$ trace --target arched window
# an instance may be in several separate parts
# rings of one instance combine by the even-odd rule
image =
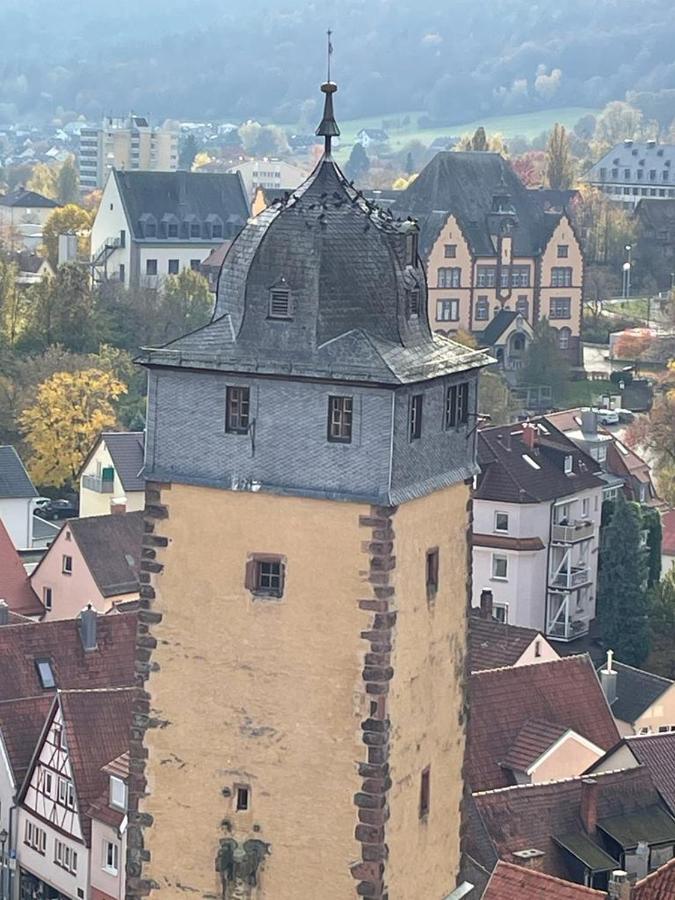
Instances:
[[[559,330],[558,337],[558,345],[561,350],[566,350],[569,348],[569,344],[571,336],[571,331],[568,327],[564,327]]]
[[[525,348],[525,335],[518,333],[513,336],[512,341],[512,347],[514,351],[523,351]]]

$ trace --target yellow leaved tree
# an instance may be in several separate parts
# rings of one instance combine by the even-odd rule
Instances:
[[[20,416],[20,426],[30,450],[29,469],[32,479],[41,486],[61,487],[74,484],[86,454],[100,431],[114,427],[117,421],[113,403],[128,390],[126,385],[109,372],[93,368],[74,372],[57,372],[39,385],[34,404],[26,408]]]

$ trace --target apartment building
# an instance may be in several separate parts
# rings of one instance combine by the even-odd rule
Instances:
[[[482,429],[478,433],[478,453],[481,472],[476,481],[473,506],[473,606],[479,606],[481,591],[492,590],[494,615],[502,621],[541,631],[548,640],[570,641],[587,634],[595,614],[599,533],[604,482],[600,476],[600,465],[548,422],[534,422]]]
[[[185,268],[197,270],[212,251],[237,235],[249,217],[249,205],[240,176],[232,174],[177,172],[123,171],[114,169],[108,178],[92,229],[92,264],[98,281],[114,281],[133,287],[159,288],[166,275],[175,275]]]
[[[552,200],[551,192],[526,190],[508,162],[495,152],[441,152],[435,156],[390,208],[394,216],[413,216],[420,224],[420,252],[427,269],[429,320],[434,330],[450,335],[460,330],[473,332],[483,347],[491,349],[506,370],[519,369],[535,324],[545,316],[556,331],[560,348],[574,366],[580,364],[580,341],[582,314],[583,254],[565,207]]]
[[[628,139],[616,145],[595,163],[584,176],[588,183],[602,191],[609,199],[633,208],[643,197],[659,200],[675,198],[675,144],[659,144],[656,140],[638,141]]]
[[[78,161],[81,189],[85,192],[103,187],[108,175],[113,168],[129,170],[176,171],[178,162],[178,144],[179,130],[178,123],[168,120],[158,127],[151,126],[146,117],[131,115],[123,118],[105,117],[100,126],[81,128]]]
[[[283,160],[263,157],[245,160],[232,167],[229,171],[240,175],[243,181],[248,199],[252,199],[258,187],[273,189],[282,189],[292,190],[299,186],[309,175],[308,171]]]

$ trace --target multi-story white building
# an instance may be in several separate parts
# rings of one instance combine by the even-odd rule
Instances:
[[[132,115],[124,118],[106,117],[100,126],[82,128],[80,132],[80,143],[78,157],[81,190],[88,191],[102,187],[112,168],[138,170],[176,171],[178,163],[178,146],[179,128],[178,123],[168,120],[158,127],[151,126],[145,117]]]
[[[98,280],[114,280],[130,286],[158,288],[165,276],[178,274],[184,268],[198,270],[206,257],[226,240],[234,238],[248,219],[249,207],[241,178],[235,174],[140,171],[136,172],[113,170],[106,183],[91,233],[92,261]]]
[[[230,169],[230,173],[238,173],[241,177],[245,186],[247,196],[252,199],[257,187],[273,189],[293,189],[297,187],[307,178],[309,173],[304,169],[282,160],[271,158],[260,158],[243,161]]]
[[[539,630],[549,639],[571,641],[586,634],[595,615],[599,534],[604,481],[599,477],[600,465],[549,423],[532,422],[523,424],[483,429],[478,432],[478,453],[481,472],[477,479],[473,505],[473,606],[479,606],[481,590],[491,590],[494,598],[494,614],[502,621]]]
[[[107,514],[115,507],[123,506],[127,512],[143,510],[145,501],[144,489],[145,485],[142,475],[144,448],[144,432],[102,432],[87,456],[80,471],[80,518]]]
[[[633,207],[643,198],[662,199],[675,198],[675,144],[660,144],[653,140],[640,142],[627,139],[610,150],[592,166],[585,176],[586,181],[606,194],[611,200]]]

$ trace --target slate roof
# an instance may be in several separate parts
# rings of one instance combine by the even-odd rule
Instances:
[[[428,321],[425,272],[419,257],[416,266],[406,265],[407,235],[415,230],[412,222],[398,222],[389,211],[380,211],[347,183],[331,156],[324,156],[308,180],[292,194],[288,201],[273,204],[251,220],[234,241],[223,263],[213,321],[209,325],[160,349],[145,349],[139,360],[146,365],[199,368],[399,385],[484,366],[491,361],[487,354],[458,345],[443,336],[433,334]],[[292,318],[282,323],[268,319],[270,288],[281,285],[289,290],[293,309]],[[408,315],[410,290],[419,290],[419,316]]]
[[[144,491],[145,483],[141,474],[144,462],[144,432],[102,432],[101,437],[105,443],[112,459],[115,469],[125,491]]]
[[[34,252],[26,250],[22,250],[10,254],[11,261],[17,265],[20,273],[24,273],[37,274],[42,266],[46,263],[49,269],[52,268],[46,259]]]
[[[9,535],[4,525],[0,519],[0,599],[4,599],[11,612],[24,616],[39,616],[45,613],[44,607],[33,590],[25,569]]]
[[[675,858],[674,858],[634,885],[632,896],[632,900],[672,900],[675,896]]]
[[[104,597],[112,597],[137,590],[140,567],[141,545],[143,530],[143,510],[121,514],[95,516],[83,518],[70,519],[65,527],[69,528],[99,589]]]
[[[663,172],[671,172],[675,166],[675,144],[661,144],[645,141],[625,141],[616,145],[605,153],[589,170],[585,177],[587,181],[594,183],[611,182],[611,183],[624,182],[628,185],[638,181],[637,171],[641,170],[646,173],[641,181],[644,185],[654,187],[663,186],[670,187],[673,177],[671,173],[665,182],[662,178]],[[654,168],[657,173],[656,181],[652,182],[649,178],[649,172]],[[613,167],[618,169],[618,175],[614,178],[611,173]],[[603,180],[600,172],[602,168],[607,169]],[[629,169],[629,177],[624,176],[625,169]]]
[[[493,201],[496,194],[507,194],[517,221],[513,232],[514,256],[532,257],[538,255],[545,247],[560,218],[559,214],[546,212],[544,203],[537,193],[526,189],[509,163],[498,153],[470,151],[444,151],[437,154],[401,194],[401,198],[392,208],[400,215],[412,215],[419,221],[421,230],[421,245],[424,256],[429,251],[450,213],[455,216],[474,254],[488,257],[496,255]]]
[[[659,734],[636,735],[625,738],[626,745],[634,755],[638,763],[644,766],[650,773],[655,786],[672,813],[675,815],[675,732]]]
[[[595,898],[602,900],[608,896],[604,892],[550,876],[540,872],[502,861],[500,861],[493,872],[482,900],[591,900]]]
[[[658,802],[649,806],[629,812],[623,812],[598,819],[598,826],[611,837],[625,850],[634,849],[641,841],[650,844],[667,842],[675,843],[675,819]]]
[[[585,655],[565,658],[542,663],[472,673],[469,680],[469,701],[471,712],[467,729],[466,778],[472,790],[479,791],[508,786],[513,783],[513,775],[503,766],[526,723],[535,720],[574,731],[603,750],[607,750],[621,740],[590,658]]]
[[[540,425],[535,450],[530,450],[522,440],[523,425],[510,425],[479,429],[478,434],[478,459],[481,469],[474,497],[478,499],[517,503],[535,503],[567,496],[589,488],[602,487],[603,483],[599,477],[601,466],[556,428],[546,423],[544,433]],[[572,474],[566,475],[564,471],[564,456],[571,456],[573,460]]]
[[[480,334],[479,339],[482,346],[489,347],[494,346],[502,335],[517,317],[518,313],[511,310],[501,309],[492,319],[484,330]]]
[[[613,666],[617,673],[617,696],[612,706],[612,712],[617,719],[632,724],[670,688],[675,682],[657,675],[614,661]]]
[[[0,197],[0,206],[19,208],[42,208],[53,209],[62,206],[58,202],[36,192],[19,187],[13,191],[6,194]]]
[[[473,672],[483,670],[513,666],[540,635],[536,630],[499,622],[493,619],[485,619],[474,613],[469,617],[468,646],[470,668]]]
[[[675,227],[675,199],[658,199],[642,198],[637,204],[635,210],[635,214],[641,221],[644,226],[658,231]]]
[[[581,839],[578,851],[582,858],[587,859],[597,871],[620,868],[603,849],[600,836],[586,836],[580,814],[581,804],[581,777],[532,785],[516,786],[473,794],[472,801],[476,809],[467,818],[466,851],[484,865],[483,857],[497,857],[512,862],[512,853],[533,847],[545,853],[542,859],[544,873],[573,880],[576,876],[570,865],[571,857],[556,839],[575,847],[577,837]],[[622,815],[627,815],[659,805],[659,798],[648,772],[641,767],[593,775],[597,785],[597,807],[599,820]],[[486,847],[486,834],[491,847]]]
[[[0,701],[54,695],[54,689],[43,689],[36,667],[36,660],[49,660],[57,687],[64,689],[123,687],[135,684],[135,649],[137,618],[133,612],[108,616],[99,616],[97,620],[97,647],[95,651],[85,652],[80,637],[78,619],[58,620],[0,626]]]
[[[53,702],[53,692],[42,696],[22,698],[15,700],[7,700],[0,702],[0,733],[9,758],[16,787],[20,787],[31,761]]]
[[[174,215],[180,223],[193,216],[201,223],[206,222],[209,216],[218,215],[223,222],[224,230],[223,237],[233,237],[247,221],[249,214],[249,207],[241,177],[236,173],[207,173],[179,171],[174,172],[113,170],[114,176],[134,240],[145,240],[140,218],[144,215],[154,216],[158,226],[157,237],[147,238],[152,244],[158,241],[177,242],[176,238],[169,239],[160,237],[159,224],[165,215]],[[181,242],[211,240],[210,238],[196,238],[180,237]]]
[[[0,499],[21,498],[32,498],[38,495],[18,454],[13,446],[5,445],[0,447]]]

